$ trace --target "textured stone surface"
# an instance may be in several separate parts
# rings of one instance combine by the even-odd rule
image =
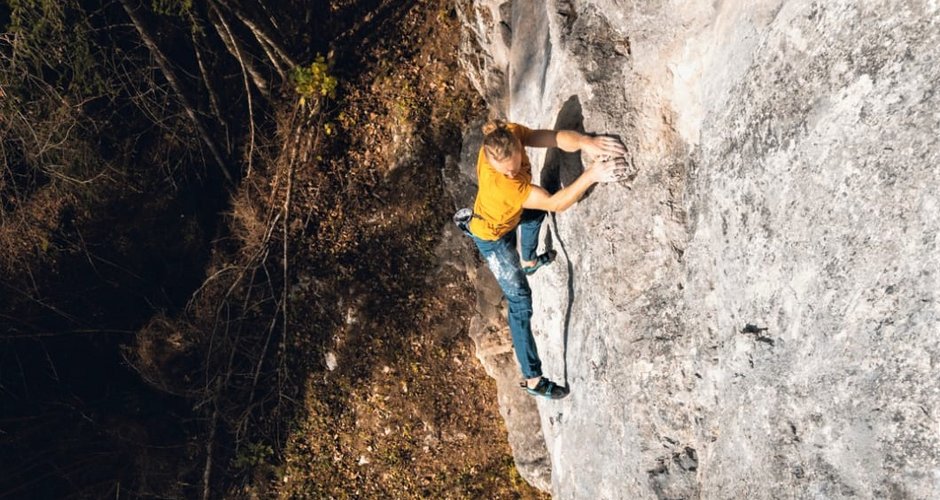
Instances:
[[[597,186],[577,205],[554,219],[542,236],[559,252],[559,260],[533,277],[536,336],[547,375],[568,381],[573,392],[565,400],[537,402],[551,469],[551,492],[560,498],[940,498],[940,339],[938,335],[940,139],[940,13],[936,2],[680,1],[519,0],[465,4],[469,51],[476,47],[481,64],[468,69],[495,110],[535,128],[576,128],[623,137],[636,175],[622,183]],[[564,185],[581,172],[581,156],[529,150],[536,176],[549,189]],[[501,401],[502,405],[531,404],[531,400]]]

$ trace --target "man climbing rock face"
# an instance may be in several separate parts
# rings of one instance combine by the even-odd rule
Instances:
[[[466,228],[498,282],[509,304],[508,319],[514,348],[525,381],[522,385],[530,394],[555,399],[563,397],[568,393],[567,389],[542,376],[541,363],[531,330],[532,302],[527,276],[553,260],[554,252],[536,255],[540,226],[547,212],[562,212],[578,201],[587,189],[595,183],[619,180],[627,168],[625,148],[619,140],[611,137],[585,135],[575,131],[532,130],[519,124],[495,120],[483,126],[484,139],[477,161],[478,190],[471,220]],[[523,147],[556,147],[567,152],[583,151],[596,158],[574,182],[553,194],[532,183],[531,165]],[[516,227],[521,231],[521,260],[516,250]]]

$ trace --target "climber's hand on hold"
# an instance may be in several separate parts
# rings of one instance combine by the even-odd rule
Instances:
[[[626,177],[629,170],[629,165],[624,157],[617,157],[613,158],[607,157],[598,157],[589,166],[586,172],[592,176],[594,182],[604,183],[622,180]]]
[[[581,143],[581,150],[591,156],[625,156],[627,152],[626,148],[619,139],[607,136],[582,136]]]
[[[594,184],[600,182],[605,183],[627,179],[630,169],[627,161],[623,156],[615,157],[602,156],[588,162],[583,173],[573,182],[552,194],[541,187],[533,184],[529,195],[523,203],[523,208],[541,210],[559,213],[564,211],[579,201],[585,192]]]

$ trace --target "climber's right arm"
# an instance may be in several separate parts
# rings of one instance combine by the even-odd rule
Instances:
[[[523,208],[543,210],[551,212],[562,212],[578,201],[589,187],[598,182],[611,182],[619,179],[621,173],[626,170],[627,164],[625,158],[617,158],[612,160],[598,161],[590,166],[571,184],[553,194],[549,194],[545,189],[537,185],[533,185],[529,195],[523,204]]]
[[[610,136],[591,136],[572,130],[553,130],[537,129],[530,132],[523,144],[525,147],[558,148],[566,152],[573,152],[582,151],[593,156],[626,156],[627,150],[618,138]]]

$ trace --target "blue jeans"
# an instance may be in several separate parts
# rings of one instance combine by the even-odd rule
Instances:
[[[535,378],[542,375],[541,364],[535,341],[532,334],[530,322],[533,311],[531,293],[526,274],[522,270],[519,254],[516,250],[516,230],[513,229],[496,241],[483,240],[470,233],[470,235],[500,286],[508,303],[508,320],[514,348],[524,378]],[[524,261],[532,261],[536,259],[536,252],[540,227],[546,213],[538,210],[524,210],[518,227],[521,234],[521,252]]]

